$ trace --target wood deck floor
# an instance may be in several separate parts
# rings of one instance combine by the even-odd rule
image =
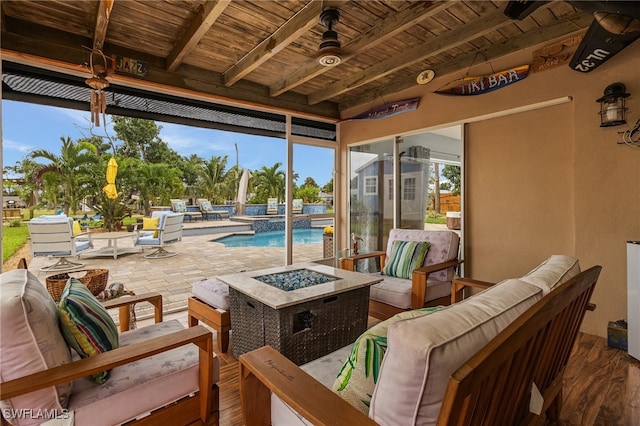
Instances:
[[[574,425],[586,426],[595,425],[603,425],[640,426],[640,362],[627,355],[624,351],[607,347],[606,339],[591,335],[580,333],[565,373],[565,384],[563,388],[563,396],[564,402],[559,424],[563,426]],[[227,354],[218,354],[220,365],[220,379],[218,383],[220,391],[220,426],[244,426],[240,403],[237,359],[231,356],[231,346]],[[371,326],[377,321],[372,319]],[[186,311],[184,315],[186,324]]]

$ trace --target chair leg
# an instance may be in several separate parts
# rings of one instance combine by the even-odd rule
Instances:
[[[85,265],[82,263],[78,263],[70,261],[64,257],[62,257],[54,264],[47,266],[41,267],[40,270],[45,272],[52,271],[65,271],[80,268]]]
[[[170,252],[165,250],[164,247],[158,247],[157,250],[151,253],[144,255],[145,258],[149,258],[153,259],[171,257],[175,256],[178,254],[175,252]]]

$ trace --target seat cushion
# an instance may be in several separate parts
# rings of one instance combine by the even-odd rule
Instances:
[[[136,244],[139,245],[145,245],[156,246],[160,244],[160,239],[158,238],[154,238],[153,235],[144,235],[137,239]]]
[[[62,333],[69,346],[73,349],[83,358],[97,355],[118,347],[118,330],[113,320],[107,311],[98,300],[85,285],[75,278],[70,278],[62,294],[58,307]],[[97,384],[104,384],[109,377],[109,371],[104,371],[91,375]]]
[[[412,283],[410,279],[405,279],[386,276],[381,276],[384,280],[370,287],[370,298],[377,301],[403,309],[411,309],[411,301]],[[426,297],[425,301],[434,300],[449,295],[451,287],[451,283],[447,281],[442,281],[432,280],[431,277],[428,281]]]
[[[378,379],[381,365],[387,348],[387,333],[389,326],[399,321],[410,318],[415,318],[427,315],[440,309],[442,307],[434,307],[430,308],[423,308],[400,313],[372,327],[366,331],[355,341],[349,354],[341,367],[331,389],[364,414],[368,414],[371,397]]]
[[[379,424],[435,424],[438,416],[449,377],[464,362],[486,344],[509,324],[542,297],[542,291],[538,287],[516,279],[511,279],[491,287],[475,296],[425,316],[396,322],[388,328],[388,348],[382,364],[379,380],[372,397],[369,416]]]
[[[45,288],[34,275],[23,269],[3,273],[0,277],[0,333],[1,337],[0,352],[0,376],[3,382],[71,362],[71,353],[59,329],[57,308],[53,300]],[[9,413],[4,409],[42,410],[54,410],[61,414],[67,405],[72,386],[70,382],[52,387],[0,402],[3,415]],[[31,425],[41,423],[42,419],[23,417],[11,419],[13,425]]]
[[[415,269],[423,265],[425,259],[430,246],[430,242],[406,241],[395,240],[392,244],[391,256],[387,260],[382,270],[382,274],[399,278],[410,279],[412,274]]]
[[[229,286],[215,278],[212,279],[206,279],[192,283],[192,294],[199,299],[211,306],[225,310],[229,310]]]
[[[198,389],[198,366],[199,350],[195,345],[190,344],[128,364],[113,369],[108,384],[100,386],[87,379],[79,379],[74,382],[74,391],[69,404],[69,409],[75,411],[75,420],[77,425],[107,426],[122,423],[149,413],[150,411],[160,408],[194,392]],[[124,346],[180,331],[185,328],[176,320],[170,320],[120,334],[120,345]],[[216,357],[214,361],[213,382],[219,381],[219,364]]]

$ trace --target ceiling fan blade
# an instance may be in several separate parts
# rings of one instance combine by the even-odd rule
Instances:
[[[504,10],[504,14],[511,19],[521,20],[525,18],[542,5],[546,3],[546,1],[522,0],[510,0]]]
[[[574,70],[585,73],[591,72],[640,37],[640,31],[636,31],[624,34],[615,34],[605,30],[595,19],[587,31],[581,43],[575,53],[569,65]]]

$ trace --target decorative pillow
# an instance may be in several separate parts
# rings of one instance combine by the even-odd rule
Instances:
[[[158,231],[157,229],[159,225],[159,220],[160,220],[159,216],[154,218],[143,218],[143,229],[148,230],[154,229],[153,238],[157,238],[158,236]]]
[[[430,307],[400,313],[372,327],[362,334],[354,343],[350,354],[340,370],[332,388],[335,392],[352,405],[364,413],[368,414],[372,394],[378,379],[381,364],[387,348],[387,331],[390,325],[404,319],[420,317],[441,309],[443,307]]]
[[[382,274],[399,278],[411,279],[413,270],[419,267],[423,264],[430,246],[430,242],[404,241],[397,241],[393,242],[392,252],[390,257],[382,270]]]
[[[1,273],[0,278],[0,334],[2,342],[0,346],[0,376],[4,382],[72,362],[71,353],[59,329],[56,305],[43,284],[32,274],[24,268]],[[24,410],[30,412],[55,412],[61,414],[67,406],[73,383],[69,382],[29,393],[24,395],[0,401],[1,414],[9,415],[11,410]],[[43,420],[24,416],[15,416],[10,420],[13,425],[27,425],[40,424]]]
[[[114,322],[106,310],[86,286],[75,278],[70,278],[63,292],[58,308],[63,336],[69,345],[83,358],[94,356],[118,347],[118,331]],[[105,383],[109,377],[111,371],[104,371],[92,375],[93,380],[99,384]]]
[[[80,225],[79,221],[73,221],[73,224],[72,229],[73,235],[77,235],[82,233],[81,225]]]
[[[212,206],[210,202],[208,201],[202,201],[200,205],[201,209],[206,212],[212,210]]]

